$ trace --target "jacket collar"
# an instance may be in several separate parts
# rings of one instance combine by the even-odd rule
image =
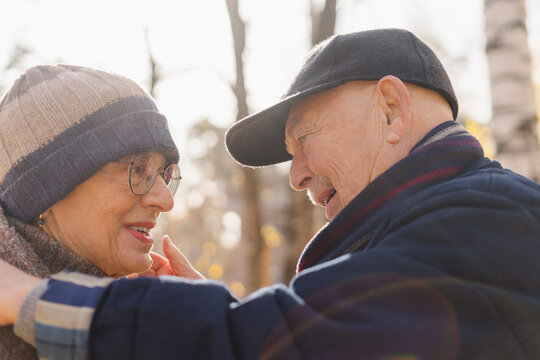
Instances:
[[[356,250],[364,245],[389,208],[404,199],[418,192],[455,177],[460,171],[484,157],[483,150],[478,140],[469,133],[459,124],[453,121],[448,121],[438,126],[431,131],[419,142],[413,147],[408,156],[401,160],[372,182],[354,199],[308,243],[300,257],[297,268],[298,272],[317,264],[334,258],[348,252]]]

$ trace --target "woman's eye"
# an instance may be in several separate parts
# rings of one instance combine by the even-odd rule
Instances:
[[[145,167],[141,165],[142,166],[132,166],[131,171],[134,174],[138,176],[142,176],[143,173],[144,175]]]
[[[164,168],[160,168],[162,169],[159,169],[157,173],[158,173],[158,175],[162,177],[165,181],[166,179],[166,173]]]

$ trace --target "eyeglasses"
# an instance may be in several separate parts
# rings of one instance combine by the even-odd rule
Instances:
[[[119,163],[129,164],[129,170],[128,181],[130,189],[134,195],[142,196],[150,190],[155,181],[156,176],[158,174],[162,177],[172,196],[174,196],[177,190],[179,182],[181,178],[179,165],[175,164],[171,164],[165,168],[161,167],[158,167],[157,161],[149,154],[138,154],[131,160],[118,160]]]

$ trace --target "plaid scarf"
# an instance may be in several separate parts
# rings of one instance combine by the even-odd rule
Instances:
[[[416,193],[453,178],[463,169],[469,165],[483,158],[484,154],[480,143],[458,123],[452,121],[448,121],[436,127],[414,146],[408,155],[385,172],[372,182],[354,199],[330,222],[318,232],[305,248],[300,257],[297,267],[297,272],[301,271],[322,262],[328,261],[344,254],[360,250],[365,247],[378,225],[387,214],[391,207]]]

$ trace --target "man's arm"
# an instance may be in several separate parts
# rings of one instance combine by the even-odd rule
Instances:
[[[532,212],[524,208],[521,201],[510,200],[496,193],[468,191],[464,196],[447,192],[411,204],[411,208],[387,222],[365,251],[344,256],[304,271],[287,287],[281,285],[262,289],[242,300],[235,299],[225,287],[217,282],[146,278],[114,281],[105,288],[89,287],[72,292],[69,278],[51,285],[41,300],[55,302],[48,295],[62,299],[73,297],[96,299],[88,341],[81,349],[95,359],[122,358],[190,358],[215,359],[290,358],[349,358],[354,355],[373,358],[405,354],[422,358],[512,358],[511,351],[524,349],[508,326],[519,323],[519,331],[533,329],[540,310],[538,302],[523,300],[539,298],[539,279],[535,259],[540,258],[538,208]],[[531,344],[538,344],[537,336],[524,334]],[[479,234],[475,225],[487,223]]]
[[[456,320],[445,299],[432,285],[421,280],[394,274],[359,275],[364,272],[361,253],[341,258],[312,270],[305,271],[290,288],[280,285],[262,289],[241,301],[233,297],[224,285],[209,281],[185,281],[174,278],[141,278],[133,280],[120,279],[103,287],[96,278],[86,277],[83,283],[79,278],[80,274],[64,274],[49,282],[48,289],[38,303],[36,315],[36,346],[41,356],[47,358],[68,357],[106,359],[186,358],[209,359],[304,358],[349,358],[354,354],[364,354],[368,357],[397,354],[406,351],[425,358],[436,358],[456,341]],[[431,323],[424,326],[411,326],[415,318],[429,318]],[[423,342],[411,341],[415,336]]]

